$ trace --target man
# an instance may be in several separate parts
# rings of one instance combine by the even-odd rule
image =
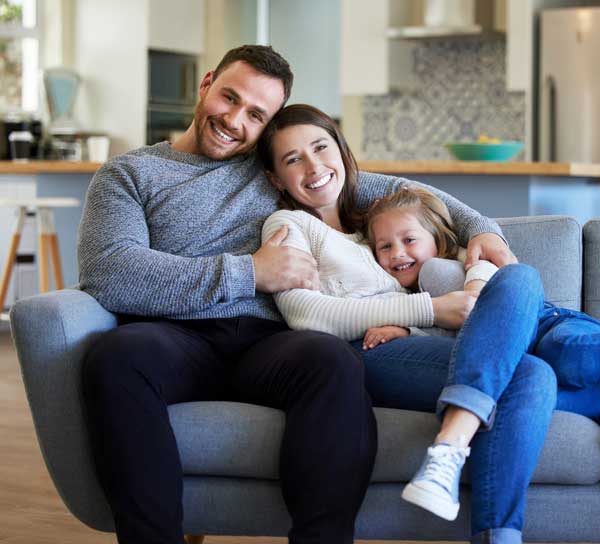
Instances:
[[[117,534],[121,543],[182,543],[182,469],[167,411],[168,404],[197,400],[232,399],[282,408],[286,413],[286,428],[281,448],[280,476],[283,495],[292,518],[291,543],[350,543],[353,539],[355,518],[369,482],[376,449],[376,429],[360,356],[348,344],[327,334],[288,330],[268,293],[296,287],[319,288],[314,259],[302,252],[279,246],[287,233],[281,231],[260,248],[261,223],[277,208],[277,193],[265,178],[252,150],[264,127],[289,97],[293,78],[287,62],[268,46],[243,46],[227,53],[217,68],[203,77],[193,123],[172,146],[165,142],[116,157],[100,169],[90,185],[80,232],[79,257],[81,286],[109,310],[122,315],[124,324],[102,336],[87,354],[84,370],[84,392],[99,477],[114,514]],[[468,239],[473,261],[483,255],[501,265],[514,260],[494,224],[446,195],[446,199]],[[371,194],[378,186],[379,196],[393,187],[388,177],[371,175]],[[365,192],[363,201],[374,198]]]

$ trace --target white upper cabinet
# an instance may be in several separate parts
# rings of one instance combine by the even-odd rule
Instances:
[[[198,55],[204,53],[204,43],[205,11],[204,0],[149,0],[149,48]]]
[[[389,4],[388,0],[342,0],[341,79],[342,95],[386,94],[389,90],[388,71],[388,63],[389,47],[387,35]]]
[[[507,43],[506,52],[506,72],[507,90],[512,91],[529,91],[533,80],[533,9],[531,0],[506,0],[506,11],[505,15]]]

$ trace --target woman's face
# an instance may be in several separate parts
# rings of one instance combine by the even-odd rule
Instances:
[[[275,133],[272,144],[273,156],[273,171],[269,176],[272,183],[280,190],[284,189],[298,202],[321,213],[324,218],[333,211],[337,212],[337,199],[344,185],[345,179],[345,170],[338,145],[328,132],[321,128],[313,125],[298,125],[285,128]]]
[[[438,255],[435,239],[431,233],[422,226],[416,214],[405,209],[396,208],[385,212],[375,217],[370,226],[371,235],[374,242],[376,257],[380,265],[404,287],[414,289],[418,288],[418,277],[423,263]]]

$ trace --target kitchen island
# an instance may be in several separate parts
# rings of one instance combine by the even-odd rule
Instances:
[[[582,224],[594,217],[600,217],[600,164],[524,162],[426,161],[359,161],[358,166],[362,170],[400,176],[426,183],[449,193],[486,215],[492,217],[504,217],[534,215],[572,215]]]
[[[76,247],[78,227],[89,182],[102,163],[73,161],[30,161],[26,162],[0,161],[0,198],[17,199],[24,199],[50,197],[72,197],[80,200],[80,207],[60,208],[55,211],[55,227],[59,240],[59,247],[65,285],[70,286],[78,282]],[[11,303],[16,295],[25,296],[37,292],[37,266],[31,258],[35,253],[37,243],[34,218],[27,218],[18,253],[21,261],[15,267],[7,299],[7,304]],[[10,239],[14,227],[16,209],[0,208],[0,266],[4,266]]]

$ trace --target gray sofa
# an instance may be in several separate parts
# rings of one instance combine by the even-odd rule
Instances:
[[[80,365],[87,345],[95,336],[116,326],[116,319],[87,294],[74,290],[65,290],[18,301],[11,310],[11,324],[40,446],[57,490],[72,513],[84,523],[102,531],[114,530],[111,514],[94,472],[81,402]],[[198,402],[171,406],[170,413],[185,471],[185,533],[199,535],[286,535],[290,523],[283,503],[278,482],[278,451],[284,423],[284,413],[270,408],[230,402]],[[557,411],[528,495],[524,538],[529,541],[600,541],[600,426],[583,416]],[[425,449],[436,432],[437,423],[433,415],[402,410],[376,409],[379,432],[379,449],[372,481],[357,521],[357,539],[467,540],[470,534],[468,470],[462,488],[464,505],[457,521],[447,522],[400,500],[401,489],[416,470]],[[582,229],[573,218],[552,216],[499,219],[505,234],[518,258],[540,269],[548,300],[567,307],[580,308],[600,318],[600,220],[591,221]]]

